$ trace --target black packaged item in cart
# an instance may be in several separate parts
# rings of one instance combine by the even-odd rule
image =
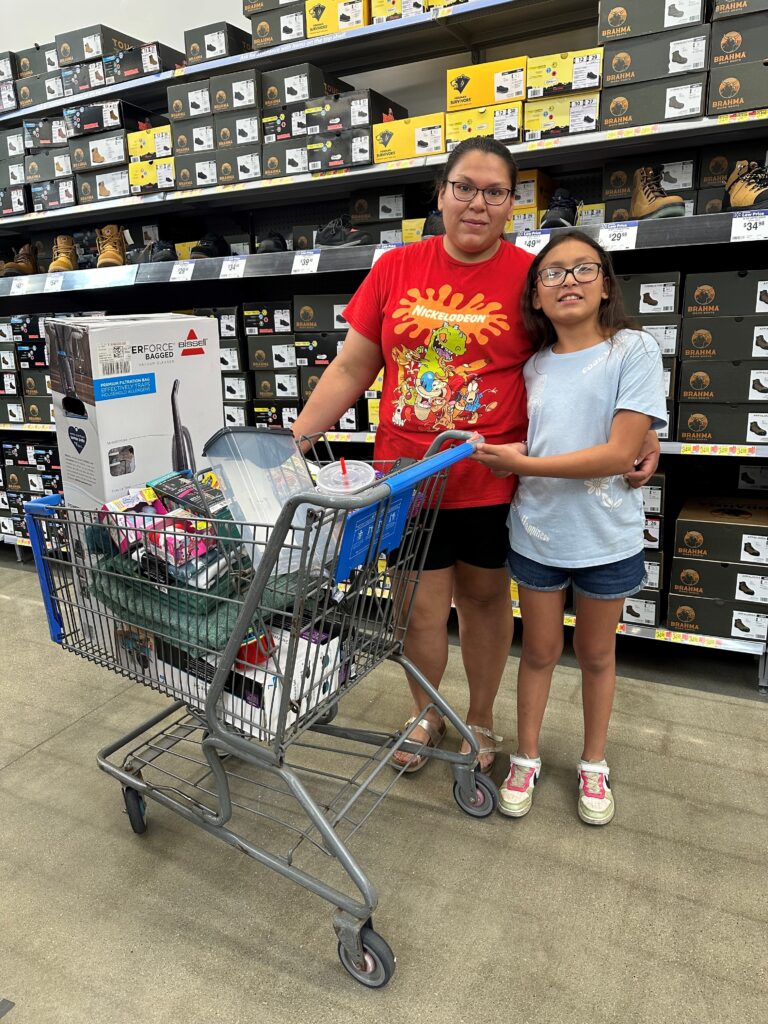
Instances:
[[[127,143],[127,133],[122,128],[116,131],[95,135],[79,137],[72,139],[69,144],[72,170],[78,172],[103,168],[115,165],[123,165],[128,162]]]
[[[282,6],[278,9],[264,11],[251,18],[252,32],[252,46],[254,51],[278,45],[303,40],[307,36],[305,3],[300,1],[288,5]]]
[[[311,136],[307,140],[308,168],[311,173],[366,165],[371,163],[372,153],[370,128],[365,127]]]
[[[0,187],[0,216],[14,216],[23,214],[32,211],[32,204],[30,191],[26,185],[16,186],[12,186]]]
[[[711,317],[768,314],[768,269],[764,270],[723,271],[708,273],[691,273],[686,276],[683,304],[683,315],[689,317]]]
[[[57,71],[37,76],[34,76],[19,82],[17,87],[18,93],[18,106],[23,109],[55,101],[64,97],[64,88],[61,73]],[[4,88],[11,83],[4,83],[0,88]],[[4,109],[15,109],[12,107]]]
[[[308,173],[308,154],[305,140],[290,139],[263,146],[263,178],[278,178],[291,175]]]
[[[265,144],[291,139],[307,137],[307,123],[304,103],[300,103],[290,104],[266,112],[261,118],[263,139]]]
[[[171,121],[177,121],[206,116],[211,114],[210,83],[208,79],[203,79],[168,87],[167,96],[168,115]]]
[[[101,59],[72,65],[62,69],[61,74],[64,96],[68,98],[76,97],[83,93],[104,87],[106,83],[103,63]]]
[[[244,69],[233,73],[215,76],[210,79],[210,90],[211,108],[214,113],[236,112],[242,109],[247,109],[261,106],[261,77],[259,72]]]
[[[609,0],[601,0],[599,10],[598,42],[605,43],[629,37],[661,32],[703,23],[707,14],[707,0],[680,0],[676,3],[669,0],[622,0],[621,5]]]
[[[686,118],[702,117],[706,113],[707,72],[659,80],[603,90],[601,105],[601,128],[605,130],[668,122]]]
[[[173,152],[176,157],[185,156],[192,154],[210,152],[215,149],[214,120],[212,115],[200,118],[178,122],[171,125],[171,129],[173,141]]]
[[[764,315],[740,316],[719,316],[707,318],[687,317],[682,320],[682,341],[680,354],[683,360],[695,360],[701,363],[712,361],[743,360],[768,360],[768,312]]]
[[[67,145],[68,139],[66,122],[63,117],[52,117],[54,118],[28,119],[23,120],[23,145],[25,150],[33,150],[48,147],[61,147]]]
[[[43,212],[73,206],[77,204],[74,176],[53,181],[47,181],[31,185],[31,201],[34,212]]]
[[[251,34],[224,21],[195,28],[185,31],[184,36],[187,64],[192,65],[220,58],[248,53],[252,50]]]
[[[121,100],[113,100],[75,106],[65,107],[63,113],[69,137],[111,131],[122,128],[129,132],[142,131],[168,123],[167,116],[145,111]]]
[[[158,42],[151,42],[106,56],[103,61],[106,84],[112,85],[174,69],[184,64],[184,54]]]
[[[220,150],[215,153],[218,179],[218,184],[222,185],[233,184],[256,180],[261,177],[261,146],[257,145],[250,146],[240,146],[230,150]]]
[[[37,44],[30,48],[18,51],[16,54],[19,79],[25,79],[29,77],[59,70],[59,62],[58,53],[55,42],[44,44]]]
[[[85,61],[89,61],[138,46],[142,45],[142,41],[123,32],[98,24],[56,35],[55,39],[61,67]]]
[[[310,100],[306,105],[306,117],[307,131],[309,135],[339,131],[368,126],[388,120],[400,119],[408,117],[407,109],[370,89],[362,89],[336,95],[326,96]]]
[[[710,26],[705,24],[663,33],[643,36],[605,44],[603,71],[603,82],[605,87],[623,86],[628,84],[662,79],[671,76],[707,70],[709,64]]]
[[[261,139],[259,111],[255,109],[237,113],[218,114],[214,116],[214,132],[216,148],[223,149],[231,148],[242,145],[253,145],[259,143]]]
[[[768,104],[768,67],[761,59],[733,66],[712,68],[710,73],[709,96],[707,112],[710,116],[715,115],[762,108]]]
[[[26,179],[28,183],[52,180],[71,176],[73,171],[69,148],[57,149],[49,148],[30,153],[25,159],[25,167]]]
[[[333,95],[350,91],[352,87],[308,62],[283,69],[262,73],[262,105],[265,110],[326,95]]]

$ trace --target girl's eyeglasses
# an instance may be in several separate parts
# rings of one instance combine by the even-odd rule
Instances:
[[[542,284],[546,287],[554,287],[562,285],[566,280],[569,273],[576,283],[590,283],[596,280],[602,269],[601,263],[595,262],[585,262],[569,268],[554,266],[538,271],[537,275]]]
[[[490,187],[482,189],[465,182],[449,180],[447,183],[451,185],[454,197],[463,202],[471,202],[479,192],[482,192],[485,202],[489,205],[495,206],[504,204],[513,193],[512,190],[502,187]]]

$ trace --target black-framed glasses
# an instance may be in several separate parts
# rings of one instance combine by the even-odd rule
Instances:
[[[596,280],[603,267],[600,262],[584,262],[569,268],[554,266],[538,271],[537,275],[542,284],[546,287],[556,287],[565,283],[567,277],[570,273],[576,283],[590,283]]]
[[[471,202],[480,191],[483,195],[484,199],[488,205],[497,206],[502,205],[513,193],[511,189],[495,186],[482,189],[466,182],[448,180],[447,184],[451,185],[454,197],[458,200],[464,202]]]

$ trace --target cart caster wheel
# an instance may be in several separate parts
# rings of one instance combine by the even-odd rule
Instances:
[[[358,968],[354,963],[345,947],[339,941],[338,948],[338,953],[340,961],[349,974],[362,985],[371,988],[382,988],[390,981],[395,969],[396,959],[390,947],[383,937],[371,928],[366,926],[362,929],[360,934],[365,958],[365,965],[363,969]]]
[[[455,801],[463,812],[473,817],[484,818],[493,814],[497,807],[498,801],[498,795],[495,785],[477,770],[474,776],[476,788],[476,797],[474,803],[467,803],[461,791],[458,781],[454,783],[453,794]]]
[[[144,834],[146,831],[146,814],[145,803],[139,792],[131,788],[123,787],[123,797],[130,824],[132,829],[135,834]]]
[[[328,725],[335,719],[338,713],[338,702],[337,702],[329,706],[329,708],[316,720],[316,724],[323,725]]]

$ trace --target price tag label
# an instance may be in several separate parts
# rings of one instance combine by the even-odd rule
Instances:
[[[609,251],[634,249],[636,244],[638,225],[637,221],[627,221],[622,223],[614,223],[602,225],[599,231],[598,241],[603,248]]]
[[[546,229],[522,233],[524,234],[517,235],[515,242],[516,246],[534,254],[541,250],[549,241],[552,233]]]
[[[31,282],[29,278],[23,277],[14,277],[11,282],[10,295],[22,295],[27,294],[30,289]]]
[[[768,240],[768,216],[765,211],[755,210],[738,212],[733,215],[730,240],[734,242],[761,240]]]
[[[241,256],[227,258],[223,260],[219,277],[221,279],[232,279],[241,278],[244,276],[246,264],[246,258]]]
[[[376,246],[372,258],[371,267],[373,267],[381,256],[386,252],[392,249],[400,247],[399,243],[390,245],[386,244]]]
[[[170,279],[171,282],[182,281],[187,281],[191,280],[194,271],[195,261],[189,260],[187,261],[180,261],[175,263],[171,270]]]
[[[44,293],[50,293],[59,292],[62,290],[64,282],[64,277],[62,273],[47,274],[44,286]]]
[[[315,273],[318,269],[321,252],[318,250],[302,250],[295,253],[291,270],[291,274],[304,274]]]

